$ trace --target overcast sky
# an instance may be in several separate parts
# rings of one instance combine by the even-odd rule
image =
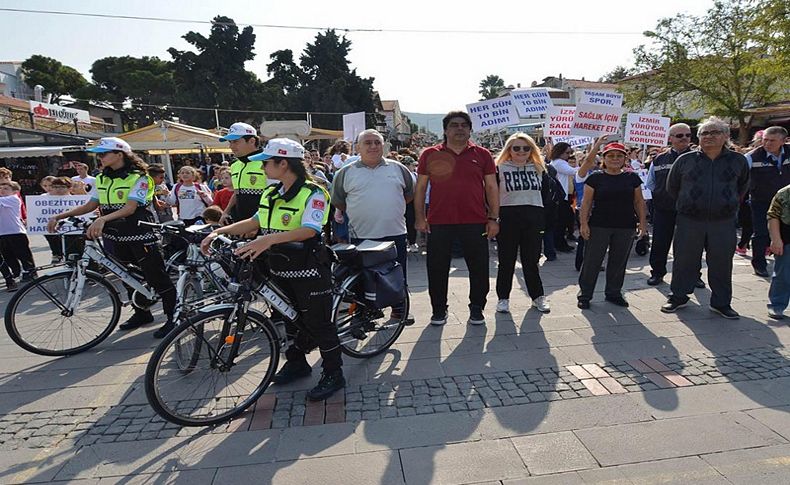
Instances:
[[[478,100],[478,83],[488,74],[498,74],[509,84],[526,86],[549,75],[596,80],[618,64],[631,65],[633,48],[645,41],[640,32],[654,28],[658,19],[681,13],[701,14],[712,4],[712,0],[664,0],[655,2],[568,0],[558,1],[434,1],[366,2],[357,0],[333,2],[308,0],[284,1],[227,0],[223,2],[198,0],[128,0],[124,1],[102,0],[59,1],[49,0],[0,0],[0,7],[199,20],[209,20],[218,14],[229,16],[239,23],[313,26],[317,27],[540,32],[611,32],[605,35],[573,34],[513,34],[385,33],[349,32],[352,45],[350,60],[361,76],[376,78],[374,85],[384,99],[398,99],[404,112],[442,113]],[[211,25],[0,12],[0,61],[23,60],[34,54],[49,56],[78,69],[89,79],[92,61],[107,56],[156,56],[170,60],[167,48],[187,49],[191,47],[179,37],[191,29],[207,34]],[[246,66],[264,80],[270,52],[290,48],[297,56],[317,31],[276,29],[255,27],[257,57]],[[202,106],[201,100],[195,100],[194,106]]]

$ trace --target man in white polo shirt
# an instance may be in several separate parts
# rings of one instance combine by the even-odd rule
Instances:
[[[334,175],[331,198],[333,204],[349,216],[349,233],[351,242],[356,243],[366,239],[381,241],[394,241],[397,247],[398,259],[406,275],[407,235],[405,216],[406,204],[414,198],[414,183],[410,171],[401,163],[383,157],[383,136],[373,128],[361,132],[357,140],[360,159],[346,165]]]

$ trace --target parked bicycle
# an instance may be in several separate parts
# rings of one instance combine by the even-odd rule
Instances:
[[[299,312],[293,307],[287,294],[263,271],[258,270],[255,263],[235,257],[232,252],[240,243],[219,235],[212,243],[212,251],[230,267],[232,302],[209,306],[190,316],[165,338],[155,350],[146,369],[145,388],[148,401],[158,414],[169,421],[184,426],[202,426],[218,424],[236,417],[257,400],[267,389],[278,366],[281,351],[289,347],[289,338],[285,331],[285,318],[299,326]],[[391,347],[408,323],[409,300],[407,291],[403,300],[386,314],[366,299],[362,275],[366,259],[392,253],[392,242],[359,249],[350,244],[337,248],[340,256],[334,268],[333,303],[332,314],[344,353],[357,358],[374,356]],[[262,312],[250,307],[256,297],[266,302],[269,312]],[[266,254],[268,258],[278,257],[276,245]],[[302,243],[288,243],[291,248]]]

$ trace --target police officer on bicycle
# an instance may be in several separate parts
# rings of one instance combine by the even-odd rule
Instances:
[[[228,134],[218,139],[223,142],[227,141],[232,152],[238,158],[230,166],[231,178],[234,192],[224,210],[221,222],[225,223],[230,219],[238,222],[249,218],[257,212],[261,195],[268,184],[266,175],[261,160],[250,160],[251,156],[262,153],[259,147],[260,142],[255,128],[246,123],[238,122],[231,125]]]
[[[267,250],[269,255],[266,264],[271,275],[288,293],[300,314],[296,324],[287,323],[287,330],[293,344],[286,351],[286,362],[272,381],[277,384],[285,384],[309,375],[312,371],[304,355],[318,345],[323,361],[323,372],[319,382],[308,394],[308,399],[324,400],[345,385],[342,369],[341,349],[335,328],[331,320],[331,273],[328,251],[321,241],[321,229],[327,223],[329,211],[329,195],[324,188],[312,181],[303,162],[304,148],[298,143],[289,139],[271,139],[261,153],[248,157],[252,161],[261,161],[267,176],[279,180],[278,184],[268,187],[260,198],[258,213],[249,218],[222,228],[216,229],[202,242],[205,249],[218,234],[243,235],[259,229],[261,236],[236,250],[236,255],[253,259]],[[303,247],[276,246],[290,242],[303,242]]]
[[[146,280],[160,296],[167,322],[153,334],[155,338],[162,338],[174,327],[173,316],[176,303],[176,289],[166,272],[157,236],[149,226],[138,226],[138,221],[151,222],[152,216],[147,207],[153,202],[154,182],[147,174],[147,164],[133,153],[128,143],[121,139],[111,137],[102,139],[86,151],[96,153],[101,163],[102,171],[96,178],[96,182],[90,193],[90,199],[87,203],[51,217],[48,222],[48,231],[55,232],[58,220],[87,214],[99,209],[100,214],[87,229],[86,236],[91,239],[102,237],[105,242],[105,248],[124,264],[134,263],[141,268]],[[135,306],[133,316],[120,326],[120,330],[130,330],[155,321],[149,309]]]

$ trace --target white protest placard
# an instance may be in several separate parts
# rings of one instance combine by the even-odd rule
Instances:
[[[357,137],[361,132],[365,130],[365,112],[358,112],[343,115],[343,124],[344,140],[352,143],[356,143]]]
[[[645,114],[629,113],[627,116],[624,139],[626,143],[642,144],[660,146],[667,146],[669,135],[670,118],[661,116],[656,114]]]
[[[589,104],[616,107],[621,107],[623,100],[623,94],[610,90],[578,89],[576,91],[576,105]]]
[[[524,117],[533,117],[545,113],[547,108],[553,106],[553,103],[546,88],[532,88],[530,89],[515,89],[510,92],[513,104],[516,106],[519,116]]]
[[[624,109],[619,107],[613,107],[598,105],[586,105],[577,105],[573,120],[570,129],[570,135],[577,136],[586,136],[595,137],[603,135],[610,135],[619,133],[621,119]]]
[[[557,136],[552,138],[552,142],[555,144],[562,142],[568,143],[572,147],[574,148],[592,144],[594,143],[594,138],[590,137],[574,136]]]
[[[510,96],[478,102],[466,105],[467,112],[472,120],[472,130],[478,132],[491,129],[496,129],[518,124],[520,120],[517,111],[512,102]]]
[[[27,220],[27,228],[28,234],[50,234],[47,230],[47,224],[50,217],[65,211],[84,204],[90,199],[90,195],[84,195],[50,196],[49,195],[31,196],[26,196]],[[88,218],[90,214],[81,217]]]
[[[570,136],[570,129],[576,108],[570,107],[553,106],[548,108],[545,113],[544,132],[544,137],[565,137]]]

